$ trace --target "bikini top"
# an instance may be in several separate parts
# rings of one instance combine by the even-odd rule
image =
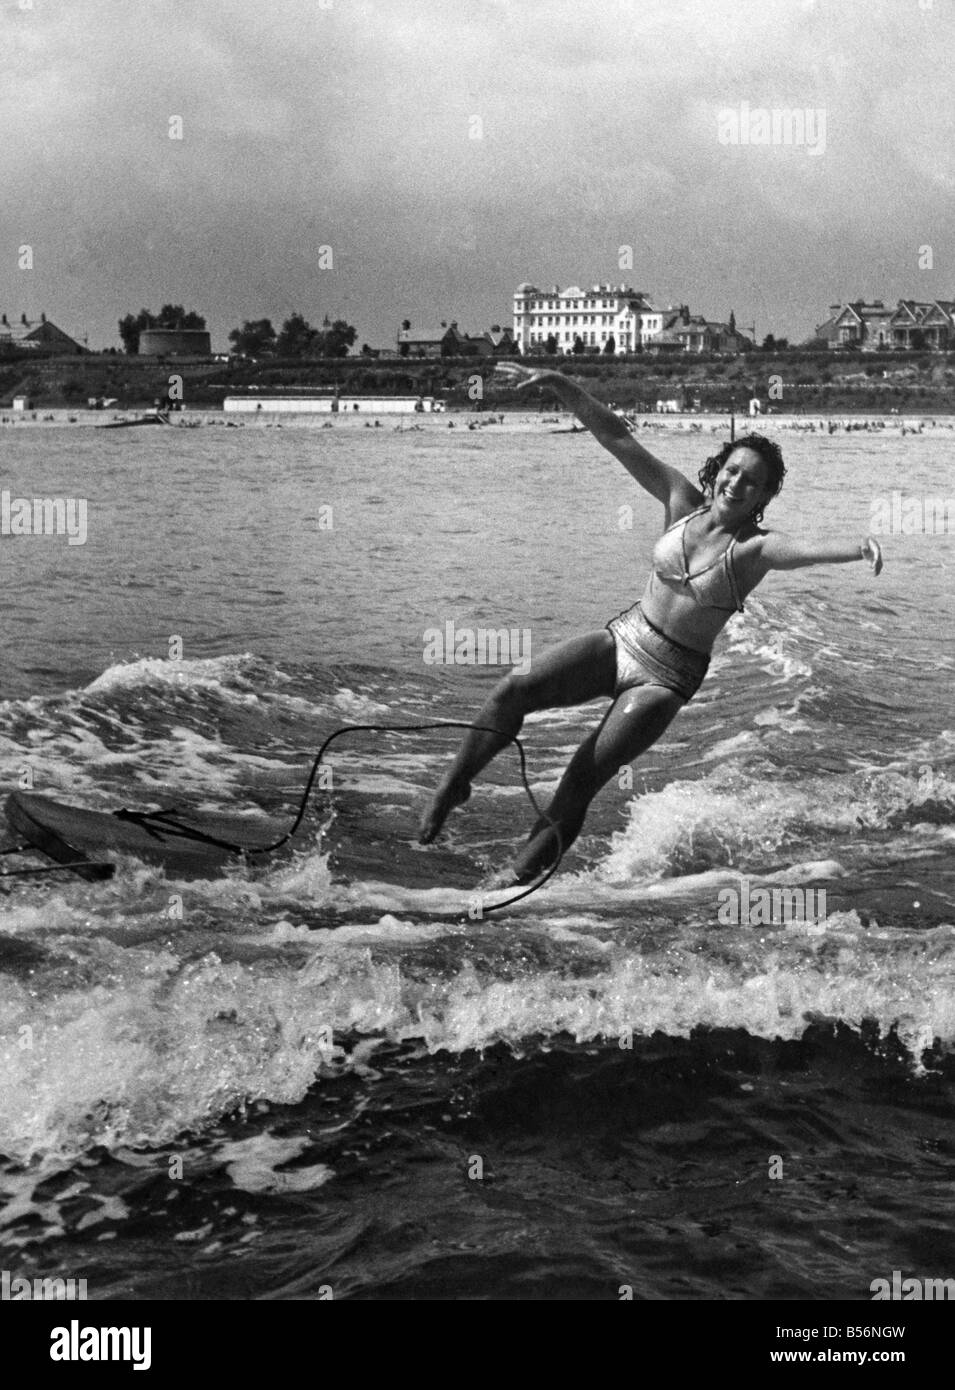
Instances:
[[[744,606],[740,596],[733,557],[738,537],[733,537],[722,554],[710,564],[692,574],[689,572],[685,541],[685,530],[689,520],[710,510],[707,503],[681,519],[668,529],[654,548],[652,574],[661,579],[678,580],[700,606],[726,612],[744,612]],[[713,600],[728,593],[733,602],[728,606]]]

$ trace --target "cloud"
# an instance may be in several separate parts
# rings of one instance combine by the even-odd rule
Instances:
[[[206,7],[189,0],[40,0],[26,12],[6,0],[0,12],[0,178],[7,193],[0,211],[0,304],[37,313],[111,342],[121,313],[173,299],[206,312],[219,342],[243,316],[344,313],[369,341],[391,341],[396,321],[455,317],[472,329],[507,318],[515,283],[617,279],[617,246],[637,248],[636,283],[661,299],[683,298],[705,313],[756,312],[779,333],[806,333],[840,293],[955,295],[943,272],[916,272],[915,246],[932,241],[937,265],[951,264],[952,100],[937,57],[953,46],[952,7],[896,0],[482,0],[459,6],[438,0],[311,0],[220,0]],[[826,109],[827,152],[815,160],[796,148],[731,148],[717,140],[717,112],[740,104]],[[32,280],[16,270],[14,249],[25,241],[37,248]],[[317,270],[318,246],[333,245],[335,270]],[[183,140],[168,139],[170,116],[182,117]]]

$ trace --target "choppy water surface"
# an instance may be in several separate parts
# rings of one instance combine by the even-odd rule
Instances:
[[[333,789],[316,793],[303,849],[265,871],[187,885],[129,861],[110,884],[11,881],[0,901],[0,1244],[6,1269],[87,1277],[91,1297],[313,1297],[330,1284],[336,1297],[613,1298],[624,1282],[646,1298],[867,1298],[874,1277],[952,1274],[952,1046],[955,1036],[952,536],[885,537],[886,569],[876,582],[863,565],[773,575],[728,628],[703,689],[623,786],[608,786],[557,879],[514,909],[474,922],[465,916],[475,883],[509,856],[531,817],[513,754],[503,754],[435,847],[415,845],[416,816],[458,735],[357,735],[332,749]],[[10,536],[0,541],[7,615],[0,749],[3,779],[95,807],[176,805],[292,817],[312,751],[338,724],[469,718],[497,673],[484,667],[424,664],[424,632],[446,624],[528,629],[534,651],[603,623],[639,593],[659,510],[589,439],[507,431],[451,432],[434,422],[426,432],[268,429],[118,432],[25,429],[3,435],[3,485],[20,494],[88,498],[88,543]],[[862,536],[874,495],[952,492],[945,438],[784,437],[791,478],[767,519],[802,535]],[[719,912],[739,880],[827,893],[823,920],[726,925]],[[544,796],[603,705],[534,716],[525,727],[533,788]],[[656,441],[664,458],[695,475],[713,440],[672,434]]]

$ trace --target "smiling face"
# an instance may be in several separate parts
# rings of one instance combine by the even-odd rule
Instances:
[[[731,453],[715,478],[713,486],[713,506],[728,516],[743,518],[759,507],[767,500],[769,493],[769,470],[766,463],[754,450],[747,447],[740,447]]]

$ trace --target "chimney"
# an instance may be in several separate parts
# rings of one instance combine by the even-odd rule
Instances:
[[[45,312],[41,312],[40,319],[41,323],[46,323],[46,317]]]

